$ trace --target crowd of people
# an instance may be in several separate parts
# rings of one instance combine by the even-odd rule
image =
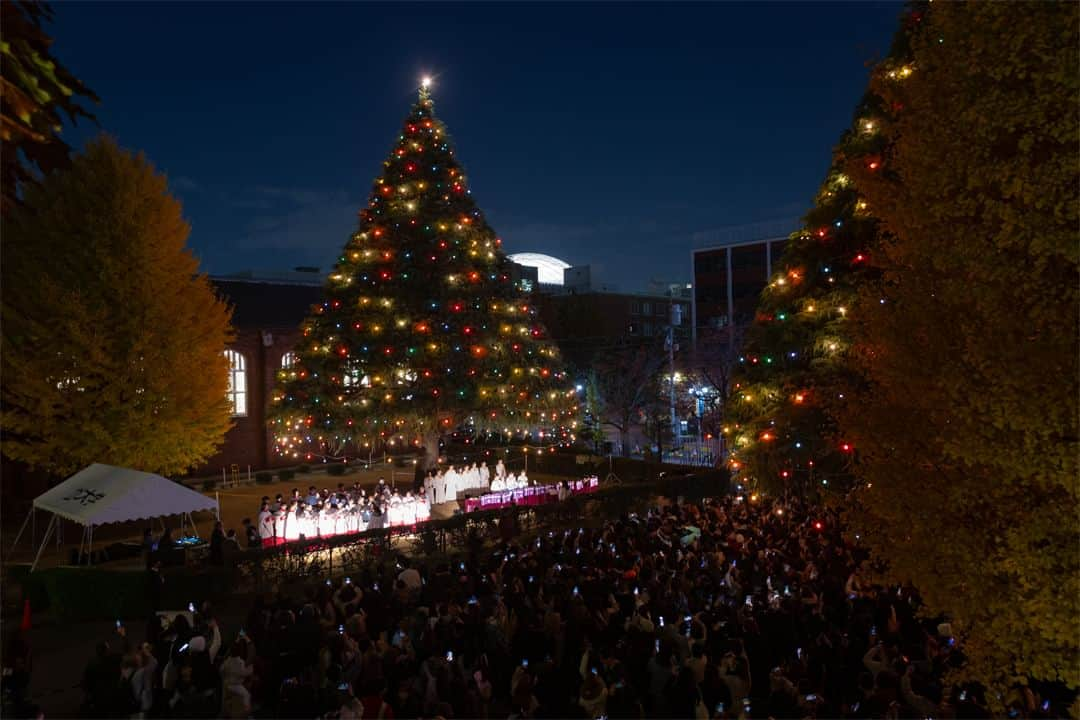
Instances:
[[[942,673],[963,661],[962,647],[946,622],[918,617],[918,597],[910,587],[875,587],[861,578],[865,555],[855,538],[845,538],[834,513],[793,499],[725,498],[658,508],[589,528],[553,531],[500,543],[493,552],[474,542],[462,558],[432,565],[392,556],[352,577],[321,580],[299,596],[276,595],[257,598],[241,627],[224,638],[208,606],[190,620],[182,615],[147,645],[125,650],[119,661],[128,711],[178,717],[230,716],[373,718],[469,717],[696,718],[810,717],[876,718],[983,717],[989,713],[984,691],[976,686],[945,688]],[[1009,706],[1012,716],[1049,717],[1061,710],[1030,692]],[[89,674],[88,693],[116,700],[95,678]]]

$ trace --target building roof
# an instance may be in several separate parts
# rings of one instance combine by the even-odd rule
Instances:
[[[564,278],[563,271],[572,266],[564,261],[546,254],[523,252],[525,253],[515,253],[508,256],[511,261],[520,265],[538,268],[538,280],[541,284],[564,285]]]
[[[297,328],[309,313],[311,305],[323,302],[324,297],[322,285],[309,282],[298,282],[212,277],[211,281],[221,295],[234,309],[232,324],[238,328]]]

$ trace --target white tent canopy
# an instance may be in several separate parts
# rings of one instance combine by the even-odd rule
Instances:
[[[162,476],[130,469],[95,463],[77,473],[33,500],[33,509],[47,511],[53,515],[41,547],[43,548],[57,517],[75,522],[89,529],[92,542],[92,528],[104,524],[146,519],[209,510],[218,511],[218,502]],[[41,554],[39,550],[34,566]]]

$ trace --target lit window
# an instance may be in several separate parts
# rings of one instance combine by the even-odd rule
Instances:
[[[246,371],[245,360],[242,354],[232,350],[226,350],[225,355],[229,363],[229,368],[227,396],[230,402],[233,416],[243,416],[247,415],[246,400]]]
[[[364,374],[355,366],[345,367],[342,379],[342,387],[349,388],[357,386],[366,388],[371,386],[371,381],[370,376]]]
[[[282,369],[291,369],[295,365],[297,357],[294,352],[287,352],[282,355],[281,361],[281,365]]]

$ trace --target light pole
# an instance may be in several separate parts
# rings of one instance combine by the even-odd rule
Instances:
[[[672,448],[676,450],[681,444],[681,430],[676,411],[676,389],[675,356],[676,345],[675,338],[675,327],[681,324],[681,314],[673,296],[669,296],[669,322],[667,339],[666,343],[669,356],[670,390],[669,402],[670,406],[670,420],[672,428],[673,438]]]

